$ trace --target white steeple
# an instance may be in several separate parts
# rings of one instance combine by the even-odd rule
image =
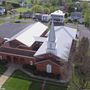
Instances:
[[[56,55],[56,42],[55,44],[56,38],[54,29],[54,25],[52,20],[51,29],[49,33],[47,45],[47,51],[48,53],[52,53],[52,54]]]

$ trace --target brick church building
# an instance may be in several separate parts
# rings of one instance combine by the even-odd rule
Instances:
[[[0,56],[1,60],[7,60],[9,62],[21,64],[28,64],[36,66],[37,71],[43,72],[43,71],[47,73],[53,73],[55,75],[60,75],[61,79],[62,80],[66,80],[70,77],[69,76],[71,70],[71,66],[70,62],[72,58],[73,54],[75,50],[76,43],[75,39],[76,39],[77,30],[75,29],[64,26],[54,26],[53,22],[52,21],[51,27],[49,33],[48,31],[48,27],[43,24],[39,22],[36,23],[32,24],[33,25],[28,25],[24,28],[16,33],[15,31],[13,35],[10,34],[14,32],[13,31],[8,31],[7,34],[9,32],[9,36],[8,36],[4,33],[0,35],[1,36],[0,41]],[[12,25],[8,25],[11,27],[12,27]],[[19,29],[21,28],[18,25]],[[3,33],[5,29],[6,28],[4,28]],[[16,28],[12,28],[12,30],[14,29]]]

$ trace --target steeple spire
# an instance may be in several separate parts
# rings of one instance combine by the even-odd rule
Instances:
[[[56,42],[55,44],[56,39],[54,27],[53,21],[52,20],[51,29],[49,33],[47,45],[47,52],[50,53],[57,55],[56,54]]]

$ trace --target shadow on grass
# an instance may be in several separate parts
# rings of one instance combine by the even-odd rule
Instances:
[[[32,81],[32,83],[29,87],[28,90],[41,90],[42,83],[38,81]]]
[[[24,80],[31,81],[32,82],[29,86],[28,90],[41,90],[41,88],[42,82],[40,81],[34,80],[36,79],[33,80],[30,76],[19,70],[16,70],[12,75],[11,77],[14,78],[16,78]]]
[[[30,77],[30,76],[19,70],[16,70],[11,76],[11,77],[20,79],[25,80],[31,80]]]

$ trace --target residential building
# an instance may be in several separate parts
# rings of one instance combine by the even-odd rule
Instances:
[[[64,24],[64,15],[66,14],[62,12],[64,11],[58,10],[52,13],[51,14],[51,19],[52,19],[55,26],[65,25]]]
[[[3,7],[0,7],[0,15],[4,15],[6,11],[7,10]]]
[[[42,22],[49,22],[51,18],[52,17],[48,14],[36,13],[35,14],[34,18]]]
[[[75,12],[77,11],[73,12],[72,12],[70,17],[68,17],[68,20],[75,21],[75,20],[82,24],[83,22],[84,24],[84,18],[83,20],[82,13],[80,12]]]

